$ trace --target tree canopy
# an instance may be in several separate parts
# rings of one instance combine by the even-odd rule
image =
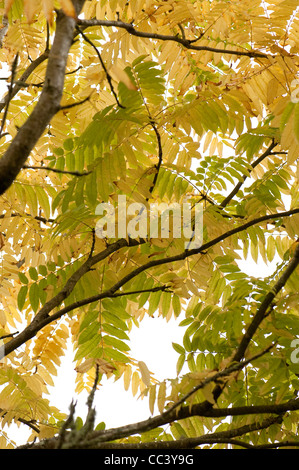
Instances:
[[[299,332],[299,189],[299,8],[296,0],[64,0],[1,0],[0,56],[3,97],[0,103],[0,290],[0,352],[0,448],[15,447],[9,426],[14,422],[33,431],[24,448],[171,449],[220,448],[261,448],[298,447]],[[184,331],[182,344],[172,343],[177,355],[177,376],[158,381],[145,363],[130,355],[130,331],[148,317],[175,318]],[[124,390],[148,401],[151,417],[108,430],[93,405],[97,387],[104,377],[123,382]],[[49,393],[69,342],[73,345],[77,393],[88,390],[87,420],[77,419],[75,405],[71,404],[69,417],[52,405]],[[168,238],[150,231],[144,220],[154,205],[182,207],[189,203],[192,237],[177,236],[175,223],[182,220],[182,214],[170,224]],[[116,211],[115,233],[97,231],[102,207],[117,209],[120,198],[132,207],[128,216],[131,232]],[[199,244],[191,244],[198,206],[202,212],[202,238]],[[250,276],[240,268],[240,259],[256,263],[256,276]],[[260,263],[275,265],[266,278],[259,275]]]

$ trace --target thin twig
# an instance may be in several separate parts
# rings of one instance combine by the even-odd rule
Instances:
[[[9,105],[12,98],[12,94],[13,90],[14,80],[16,72],[18,60],[18,53],[17,53],[12,64],[11,79],[8,91],[7,100],[5,106],[4,112],[0,128],[0,139],[2,136],[2,134],[5,123],[7,116]]]
[[[170,414],[173,410],[177,408],[187,400],[191,396],[198,391],[203,388],[207,385],[212,382],[217,383],[222,377],[227,377],[231,374],[240,370],[250,363],[264,355],[270,351],[275,345],[275,342],[261,352],[242,362],[234,363],[228,367],[208,377],[186,394],[178,401],[172,405],[169,409],[164,412],[164,415]]]
[[[84,103],[90,99],[91,95],[88,96],[82,100],[77,102],[72,103],[67,105],[60,106],[60,108],[58,109],[63,110],[70,109],[76,106],[78,106]]]
[[[104,71],[112,93],[116,101],[117,105],[121,108],[125,108],[124,106],[119,103],[118,97],[114,89],[112,82],[112,78],[109,73],[104,62],[98,49],[93,43],[83,32],[77,25],[75,29],[79,32],[86,42],[92,46],[96,53],[98,57],[102,67]]]
[[[46,166],[37,166],[25,165],[24,164],[23,169],[43,170],[45,170],[63,174],[69,174],[75,176],[82,177],[80,176],[85,176],[91,173],[91,171],[84,172],[72,171],[62,170]]]
[[[244,183],[248,176],[247,175],[243,175],[241,181],[239,181],[230,193],[222,202],[220,205],[220,208],[225,208],[237,193],[241,187]],[[264,159],[270,155],[275,155],[276,153],[277,152],[272,152],[272,150],[277,144],[273,139],[270,145],[263,154],[254,161],[251,165],[252,169],[248,171],[250,172],[264,160]]]
[[[125,29],[129,34],[139,37],[164,41],[173,41],[178,43],[188,49],[198,51],[208,51],[216,53],[233,55],[240,56],[246,56],[252,58],[267,58],[269,55],[256,51],[246,51],[248,50],[239,51],[222,48],[216,48],[205,46],[197,46],[192,44],[193,41],[185,38],[180,37],[177,35],[166,35],[148,32],[145,32],[136,30],[132,23],[127,23],[120,21],[115,21],[92,19],[79,19],[77,23],[78,25],[87,27],[96,26],[113,27]],[[196,40],[201,39],[197,38]]]
[[[17,334],[19,334],[19,331],[15,331],[17,332],[7,334],[0,336],[0,340],[7,338],[10,338],[16,335]]]
[[[159,175],[159,171],[163,161],[163,151],[162,146],[160,133],[159,132],[154,121],[151,121],[151,125],[155,133],[157,141],[158,147],[158,162],[155,166],[156,170],[151,188],[150,188],[149,192],[152,193],[154,189]]]
[[[70,412],[68,417],[64,423],[63,424],[58,437],[58,442],[56,447],[57,449],[61,449],[65,441],[67,430],[69,428],[74,428],[74,417],[76,405],[77,404],[72,401],[70,405]]]
[[[12,99],[18,92],[18,91],[23,87],[17,83],[19,82],[24,83],[38,66],[46,60],[47,60],[49,56],[49,52],[50,51],[46,50],[36,59],[32,62],[30,64],[19,79],[19,80],[15,82],[13,89],[10,97],[8,93],[5,97],[4,101],[0,103],[0,112],[2,111],[5,106],[6,106],[8,101]]]

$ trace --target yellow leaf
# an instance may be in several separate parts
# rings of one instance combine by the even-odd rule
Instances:
[[[148,368],[144,362],[143,361],[139,361],[138,364],[139,369],[141,373],[142,380],[146,386],[150,386],[150,372]]]
[[[0,322],[1,326],[5,326],[6,322],[6,316],[3,310],[0,310]]]
[[[158,393],[158,400],[157,400],[159,412],[162,413],[164,409],[165,402],[166,396],[166,382],[162,382],[160,385]]]
[[[153,415],[154,411],[155,402],[156,398],[156,385],[150,387],[149,396],[149,406],[151,414]]]
[[[54,436],[56,432],[56,430],[54,426],[49,426],[42,424],[39,427],[39,438],[43,439],[50,438]]]
[[[124,387],[126,391],[128,390],[130,385],[132,372],[130,365],[129,367],[128,365],[124,373]]]
[[[202,389],[202,391],[207,401],[213,404],[215,404],[215,400],[213,394],[214,384],[212,383],[210,383]]]
[[[4,9],[4,14],[6,17],[12,5],[14,0],[5,0]]]
[[[60,0],[60,2],[62,9],[66,15],[75,18],[77,18],[77,15],[72,2],[71,0]]]
[[[129,90],[137,90],[136,86],[133,83],[130,78],[124,70],[117,65],[115,64],[109,69],[109,73],[111,76],[115,81],[124,83]]]
[[[24,0],[24,11],[27,18],[29,24],[31,24],[33,21],[34,15],[36,12],[36,6],[34,1],[32,0]]]
[[[51,26],[52,26],[53,22],[53,0],[43,0],[42,2],[44,14],[45,14],[46,19]]]
[[[139,387],[140,381],[139,375],[137,371],[136,370],[133,374],[132,379],[132,392],[133,396],[135,396],[137,392]]]

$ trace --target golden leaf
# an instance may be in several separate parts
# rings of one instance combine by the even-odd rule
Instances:
[[[150,384],[150,372],[147,366],[143,361],[139,361],[138,364],[139,369],[141,373],[141,376],[142,380],[146,386],[149,386]]]
[[[115,81],[124,83],[126,87],[130,90],[137,90],[136,86],[133,83],[130,78],[127,74],[122,68],[115,64],[109,69],[109,73],[111,76]]]
[[[51,26],[52,26],[53,22],[53,0],[42,0],[42,3],[43,9],[46,19]]]
[[[157,400],[159,412],[162,413],[164,409],[165,402],[166,396],[166,383],[164,380],[160,385],[158,393],[158,400]]]
[[[36,12],[37,11],[35,2],[32,0],[24,0],[24,11],[28,22],[30,25],[33,21],[34,16]]]
[[[59,0],[59,1],[61,5],[62,9],[66,15],[71,17],[73,18],[77,18],[77,15],[73,4],[71,0]]]
[[[6,17],[12,5],[14,0],[5,0],[4,7],[4,14]]]

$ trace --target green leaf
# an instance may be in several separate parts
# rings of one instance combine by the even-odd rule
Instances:
[[[184,349],[180,344],[176,343],[173,342],[172,345],[174,350],[179,354],[185,354],[185,350]]]
[[[122,339],[129,340],[129,336],[122,330],[111,325],[107,323],[106,322],[103,326],[103,328],[105,332],[111,334],[109,335],[115,336],[120,339]]]
[[[98,322],[93,322],[85,328],[83,330],[80,334],[78,341],[79,346],[80,345],[85,342],[90,340],[96,335],[98,336],[98,340],[100,343],[100,334],[99,336],[98,331],[100,328],[100,323]]]
[[[21,311],[23,308],[26,298],[28,290],[28,286],[22,286],[19,291],[18,296],[17,302],[18,306],[18,309]]]
[[[33,283],[30,287],[29,292],[29,300],[32,308],[34,312],[36,312],[38,308],[39,304],[39,291],[37,283]]]
[[[33,280],[37,281],[38,279],[38,274],[36,269],[32,267],[30,267],[29,270],[29,274],[32,280]]]
[[[43,276],[47,276],[48,272],[47,267],[44,265],[40,265],[38,269],[39,273]]]
[[[24,284],[28,284],[29,280],[28,282],[28,279],[24,273],[20,272],[18,272],[18,274],[20,281]]]
[[[39,298],[43,306],[47,299],[47,294],[46,290],[47,284],[47,279],[43,278],[43,280],[42,278],[38,284]]]
[[[172,305],[174,313],[174,314],[177,318],[181,311],[181,306],[180,297],[177,295],[173,295],[172,301]]]
[[[74,143],[73,138],[69,138],[65,140],[63,144],[64,149],[68,151],[72,151],[74,148]]]
[[[130,348],[127,344],[120,340],[114,337],[109,336],[105,335],[104,337],[103,335],[103,339],[106,344],[112,346],[118,350],[121,351],[129,351],[130,349]]]
[[[185,363],[186,358],[185,355],[186,354],[181,354],[183,355],[180,355],[177,362],[176,369],[177,375],[179,375]]]
[[[92,352],[93,353],[96,347],[99,343],[99,335],[95,335],[93,338],[88,341],[86,341],[81,345],[79,347],[75,355],[74,361],[90,356]]]
[[[105,430],[106,426],[105,422],[101,422],[97,424],[95,428],[96,431],[100,431]]]
[[[105,351],[105,355],[110,357],[112,360],[124,363],[128,363],[129,362],[129,358],[125,355],[119,351],[112,348],[106,348]]]
[[[128,327],[125,322],[112,313],[104,310],[101,314],[105,321],[113,325],[117,328],[124,331],[128,330]]]

